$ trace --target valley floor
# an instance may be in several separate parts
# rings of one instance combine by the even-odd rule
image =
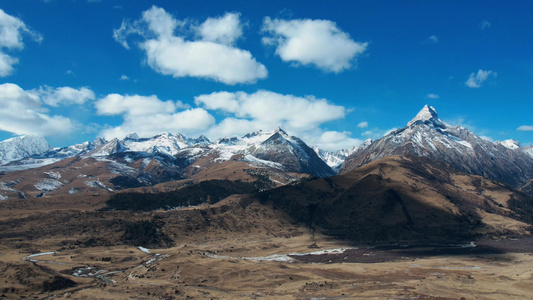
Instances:
[[[98,247],[67,249],[32,249],[41,255],[31,255],[28,249],[11,249],[3,245],[0,254],[1,267],[0,298],[14,299],[24,296],[35,299],[67,298],[72,299],[295,299],[533,299],[533,253],[462,253],[458,255],[434,252],[431,256],[427,251],[436,247],[393,249],[385,249],[350,246],[323,236],[314,236],[304,228],[297,228],[302,234],[297,236],[264,238],[234,236],[225,238],[206,236],[204,241],[166,249],[149,249],[126,246]],[[70,279],[78,285],[62,289],[62,280],[53,281],[54,274]],[[39,281],[48,282],[48,292],[31,287]],[[284,254],[313,252],[323,255],[305,256]],[[319,258],[322,263],[312,263],[309,258]],[[349,262],[334,262],[340,258]],[[337,249],[330,251],[316,252],[325,249]]]
[[[197,222],[199,229],[179,229],[179,237],[173,236],[175,243],[171,248],[151,249],[129,246],[119,242],[102,246],[97,239],[90,244],[84,235],[92,230],[92,234],[111,239],[114,231],[97,225],[111,218],[144,219],[153,213],[132,214],[115,212],[99,213],[94,209],[101,207],[102,199],[77,201],[76,207],[85,207],[86,211],[74,209],[66,199],[51,200],[39,199],[32,203],[4,202],[0,210],[0,299],[283,299],[533,299],[533,238],[467,242],[456,245],[402,245],[398,247],[377,247],[357,246],[312,232],[303,226],[271,218],[260,221],[251,217],[266,208],[251,203],[244,210],[235,204],[231,212],[236,218],[233,226],[245,226],[237,222],[245,222],[247,230],[231,231],[220,225],[213,227],[221,212],[211,215],[212,227],[201,227],[194,217],[193,208],[159,214],[169,217],[164,221],[177,229],[181,219],[171,224],[171,220],[187,212],[187,222]],[[220,219],[228,220],[223,214]]]

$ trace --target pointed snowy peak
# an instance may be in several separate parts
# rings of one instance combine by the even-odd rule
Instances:
[[[283,135],[288,136],[288,135],[279,125],[274,131],[274,133],[279,133]]]
[[[520,148],[520,144],[519,142],[512,139],[508,139],[510,140],[505,140],[500,142],[500,141],[495,142],[496,144],[500,144],[505,147],[509,149],[514,150]]]
[[[124,139],[125,140],[130,140],[135,141],[139,140],[139,136],[135,133],[131,133],[127,135]]]
[[[239,141],[240,140],[236,137],[232,137],[230,138],[224,137],[226,138],[220,138],[220,139],[216,141],[216,144],[233,145],[237,144]]]
[[[249,133],[243,136],[244,139],[248,139],[261,135],[263,133],[262,130],[260,130],[255,132]]]
[[[276,144],[285,144],[289,143],[289,140],[294,140],[299,139],[295,137],[289,136],[282,128],[278,126],[275,130],[266,134],[270,136],[265,140],[260,144],[266,145],[269,144],[271,145]]]
[[[191,140],[192,145],[196,145],[199,144],[205,146],[206,146],[212,143],[211,142],[206,136],[202,135],[200,137]]]
[[[422,110],[406,125],[409,127],[414,124],[418,122],[421,123],[429,123],[434,125],[438,127],[445,127],[444,123],[440,120],[436,111],[433,107],[426,105],[422,108]]]
[[[177,134],[173,135],[176,140],[180,146],[180,147],[184,148],[183,147],[189,144],[189,140],[191,140],[185,136],[184,135],[180,133],[175,133]]]
[[[285,144],[289,143],[287,139],[288,136],[285,133],[285,135],[281,132],[277,131],[279,132],[276,132],[271,136],[260,144],[264,145],[268,145]]]
[[[104,156],[122,152],[126,150],[127,149],[118,138],[114,138],[114,139],[99,146],[96,146],[93,150],[89,151],[86,155],[93,157]]]
[[[373,141],[371,138],[367,138],[359,147],[360,149],[364,149],[371,145]]]
[[[93,147],[95,148],[100,146],[108,142],[107,140],[101,137],[97,137],[92,143]]]

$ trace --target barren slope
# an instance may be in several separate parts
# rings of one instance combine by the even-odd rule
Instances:
[[[503,184],[492,181],[479,176],[468,175],[454,170],[443,164],[418,157],[391,156],[344,174],[329,178],[317,179],[264,192],[259,197],[264,204],[269,203],[287,212],[299,221],[321,228],[325,233],[357,241],[457,240],[489,235],[526,234],[530,225],[523,222],[531,222],[531,208],[533,200]]]

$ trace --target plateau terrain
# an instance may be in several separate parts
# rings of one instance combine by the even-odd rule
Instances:
[[[4,142],[3,149],[9,149],[0,179],[0,298],[69,299],[496,299],[528,299],[533,292],[530,282],[533,278],[533,199],[530,193],[532,165],[531,149],[506,142],[488,142],[459,127],[451,127],[439,120],[433,108],[426,106],[407,126],[375,141],[368,141],[358,148],[332,153],[313,148],[279,128],[272,131],[251,133],[241,138],[225,138],[212,143],[207,138],[189,139],[181,135],[163,134],[143,139],[133,134],[122,140],[106,141],[102,139],[61,149],[50,148],[40,137],[28,137]],[[347,158],[341,168],[337,161]]]

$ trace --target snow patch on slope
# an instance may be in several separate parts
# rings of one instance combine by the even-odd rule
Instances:
[[[516,150],[516,149],[520,148],[520,144],[519,142],[512,139],[507,139],[509,140],[499,141],[495,142],[496,144],[500,144],[505,147],[512,150]]]
[[[39,181],[33,186],[37,189],[43,192],[49,192],[54,191],[58,189],[64,185],[60,182],[54,179],[43,179]]]
[[[210,145],[210,148],[218,151],[219,156],[214,160],[218,162],[226,161],[230,160],[233,156],[238,154],[249,155],[253,155],[253,150],[258,149],[264,146],[260,145],[271,137],[277,132],[284,132],[279,128],[274,131],[269,131],[265,132],[261,131],[245,135],[241,140],[235,137],[231,138],[224,138],[219,140],[215,143]],[[252,150],[250,153],[250,148]]]
[[[279,163],[261,159],[257,158],[252,155],[246,154],[243,160],[247,162],[251,163],[254,165],[265,166],[275,168],[280,170],[284,170],[284,169],[283,165]]]
[[[88,185],[90,187],[103,189],[108,191],[112,191],[114,190],[108,187],[103,183],[99,180],[98,179],[96,180],[86,181],[86,185]]]
[[[528,155],[533,159],[533,146],[528,146],[530,147],[522,148],[521,148],[524,153]]]

